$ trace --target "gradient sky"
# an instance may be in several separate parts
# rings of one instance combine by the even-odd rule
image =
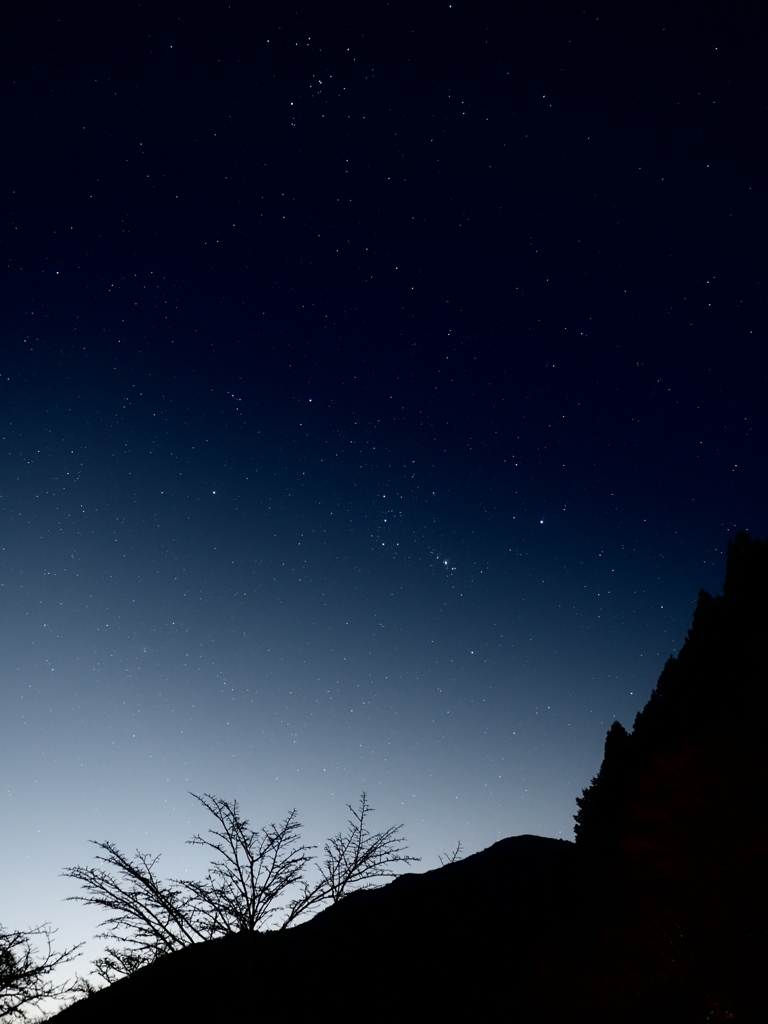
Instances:
[[[515,833],[571,838],[575,800],[599,767],[606,730],[616,717],[630,727],[668,657],[682,645],[699,589],[720,590],[727,543],[738,528],[768,534],[765,439],[768,435],[765,5],[758,3],[373,3],[73,5],[6,11],[2,22],[3,266],[0,312],[0,574],[2,815],[0,921],[15,928],[52,920],[65,944],[91,937],[100,915],[62,900],[78,891],[60,870],[91,861],[90,838],[161,854],[168,875],[200,870],[184,840],[209,824],[188,791],[236,797],[255,826],[296,808],[312,843],[344,826],[346,805],[367,790],[382,828],[398,821],[426,869],[460,839],[468,854]]]

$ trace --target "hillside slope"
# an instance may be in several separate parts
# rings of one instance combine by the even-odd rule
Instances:
[[[60,1013],[62,1024],[250,1020],[276,1016],[294,1019],[321,1011],[374,1019],[491,1019],[500,1014],[530,1024],[616,1024],[699,1024],[722,1021],[756,1024],[768,1020],[768,759],[764,734],[768,699],[768,544],[739,533],[729,550],[723,595],[714,598],[702,591],[687,639],[677,657],[671,658],[630,734],[617,722],[609,729],[602,768],[578,802],[575,843],[526,835],[505,839],[479,854],[423,874],[406,874],[381,889],[355,893],[305,923],[284,932],[232,936],[175,953]]]
[[[63,1024],[88,1024],[95,1021],[192,1022],[284,1015],[291,1018],[326,1007],[347,1015],[363,1004],[369,1017],[380,1020],[392,1015],[478,1013],[484,1006],[489,1014],[497,1009],[499,984],[512,985],[509,997],[517,1006],[528,1003],[531,968],[573,890],[574,845],[566,841],[521,835],[501,841],[481,853],[423,874],[406,874],[380,889],[355,893],[305,923],[287,931],[241,935],[194,946],[165,958],[60,1013],[55,1019]]]

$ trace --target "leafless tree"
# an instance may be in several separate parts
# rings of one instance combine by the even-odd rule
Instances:
[[[392,826],[382,832],[372,833],[369,828],[369,818],[373,810],[364,791],[357,808],[347,805],[351,815],[345,832],[340,832],[325,842],[318,877],[313,883],[303,882],[301,895],[290,904],[283,928],[321,903],[335,903],[354,890],[375,888],[375,883],[398,875],[396,867],[411,864],[422,859],[406,853],[406,840],[401,836],[403,825]]]
[[[67,868],[64,874],[81,882],[87,895],[72,898],[105,909],[111,913],[99,937],[124,942],[124,947],[107,946],[106,956],[96,962],[96,971],[107,981],[145,965],[165,953],[173,951],[191,943],[212,937],[197,913],[191,894],[181,884],[162,881],[155,871],[159,858],[139,851],[132,857],[125,855],[111,842],[95,842],[100,852],[95,859],[106,866]]]
[[[352,888],[374,888],[374,882],[397,876],[398,872],[393,869],[395,865],[407,865],[420,859],[406,853],[406,841],[401,835],[402,825],[392,826],[382,832],[372,833],[368,826],[368,819],[373,810],[363,792],[357,809],[347,805],[351,815],[345,833],[340,832],[325,843],[321,873],[330,898],[335,902],[347,894]]]
[[[198,907],[212,934],[259,930],[269,920],[283,912],[280,902],[286,892],[303,880],[308,865],[314,858],[310,851],[314,848],[300,843],[301,827],[294,809],[281,821],[254,831],[240,815],[237,801],[229,801],[208,795],[195,797],[217,820],[219,827],[209,830],[206,836],[196,835],[190,840],[191,844],[206,847],[217,855],[203,881],[186,883],[188,890],[193,893]]]
[[[71,961],[81,946],[76,946],[57,952],[53,946],[54,931],[47,923],[27,931],[7,931],[0,926],[0,1018],[3,1022],[20,1021],[27,1019],[29,1011],[38,1009],[44,1001],[61,999],[75,990],[69,982],[57,982],[53,976],[57,968]]]
[[[462,859],[463,855],[463,848],[460,839],[450,853],[446,854],[440,854],[439,858],[441,866],[451,863],[454,863]]]
[[[108,911],[100,937],[111,943],[95,965],[97,973],[108,982],[132,972],[164,954],[191,944],[237,932],[262,930],[267,924],[283,929],[325,904],[335,902],[354,889],[367,888],[397,873],[396,868],[420,859],[407,854],[399,825],[374,834],[368,826],[372,809],[364,792],[356,809],[348,805],[351,815],[346,829],[325,842],[320,862],[301,840],[301,826],[294,809],[282,821],[254,830],[240,812],[238,803],[209,795],[192,794],[217,822],[205,835],[195,834],[189,843],[207,848],[214,856],[203,881],[159,879],[156,869],[159,858],[138,851],[128,857],[110,842],[96,842],[98,867],[68,867],[63,874],[80,882],[85,893],[70,898]],[[318,869],[314,878],[306,878],[313,861]]]

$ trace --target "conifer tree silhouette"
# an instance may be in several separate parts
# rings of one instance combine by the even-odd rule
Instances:
[[[768,1010],[765,992],[768,979],[768,887],[764,868],[768,851],[768,758],[762,729],[768,707],[768,543],[740,532],[729,547],[723,593],[715,597],[701,591],[687,638],[678,654],[668,660],[653,692],[629,734],[616,722],[609,731],[601,770],[577,802],[576,843],[581,856],[590,983],[611,1008],[605,1012],[626,1020],[763,1019]]]

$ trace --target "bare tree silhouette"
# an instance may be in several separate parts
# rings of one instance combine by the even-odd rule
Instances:
[[[337,901],[355,889],[368,888],[398,874],[396,869],[420,859],[407,854],[401,824],[373,833],[368,824],[373,810],[364,792],[356,808],[347,804],[351,815],[346,829],[326,841],[319,863],[310,846],[301,843],[301,824],[294,809],[280,821],[254,830],[240,812],[238,802],[213,796],[192,794],[217,822],[207,833],[194,835],[188,843],[207,848],[214,856],[203,880],[162,879],[157,874],[158,857],[137,851],[133,856],[124,855],[113,843],[93,841],[98,850],[96,867],[75,866],[65,869],[64,875],[81,883],[84,893],[70,898],[109,912],[99,936],[109,941],[105,954],[94,963],[96,971],[107,983],[131,973],[168,952],[228,934],[261,930],[268,924],[284,929],[311,911]],[[311,864],[318,864],[315,878],[306,878]]]
[[[54,931],[47,923],[27,931],[8,931],[0,926],[0,1020],[9,1022],[26,1020],[29,1011],[39,1008],[44,1001],[62,998],[75,991],[75,986],[67,982],[56,982],[53,977],[57,968],[71,961],[79,950],[79,945],[57,952],[53,946]]]

